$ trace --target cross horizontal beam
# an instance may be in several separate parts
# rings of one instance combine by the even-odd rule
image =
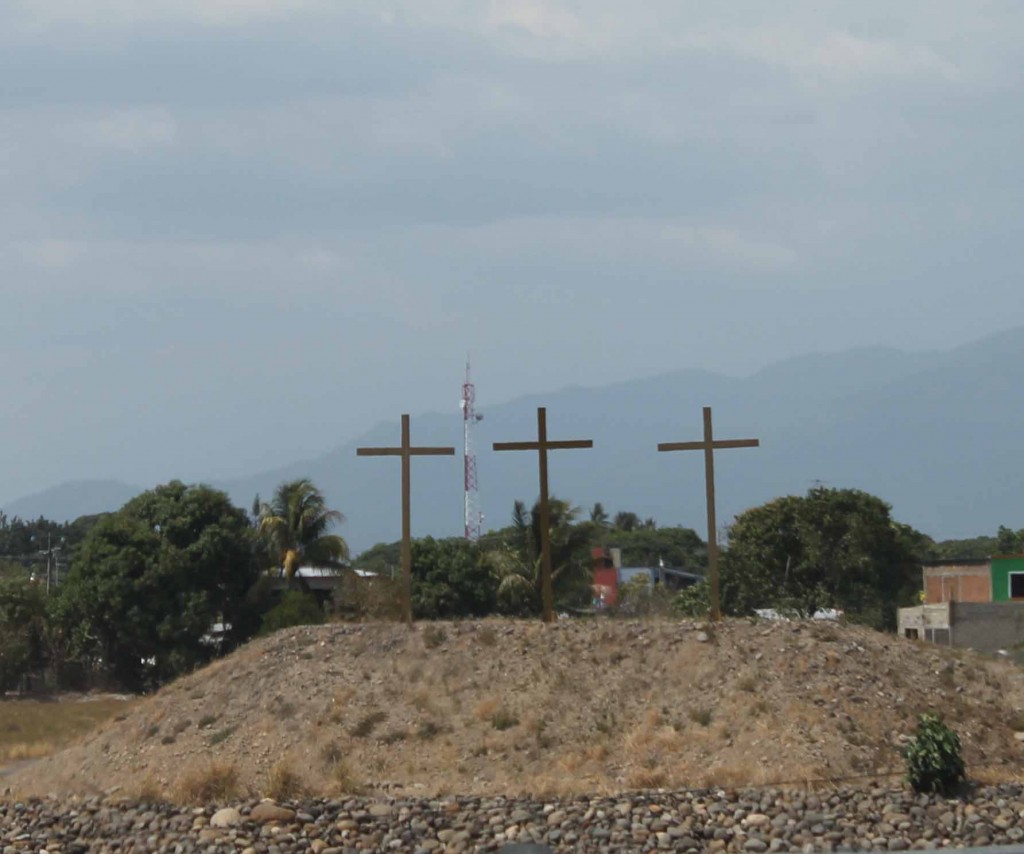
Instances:
[[[515,442],[493,443],[493,450],[500,451],[539,450],[576,449],[593,448],[593,440],[561,440],[545,442],[542,446],[541,442]]]
[[[385,447],[375,448],[357,448],[357,455],[370,457],[385,456],[402,456],[407,454],[412,456],[427,455],[442,455],[453,456],[455,452],[455,447],[439,447],[422,446],[404,448],[400,447],[390,448]]]
[[[715,449],[729,449],[736,448],[759,447],[759,439],[738,439],[736,440],[713,440],[710,445],[703,441],[699,441],[668,443],[659,443],[657,447],[658,451],[676,451],[703,450],[708,447]]]

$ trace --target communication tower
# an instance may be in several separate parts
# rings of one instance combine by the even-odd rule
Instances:
[[[480,508],[476,459],[473,447],[472,435],[475,424],[483,419],[483,415],[475,411],[475,387],[471,380],[469,356],[467,356],[465,380],[462,386],[462,394],[460,405],[463,414],[464,424],[464,532],[465,540],[474,541],[478,539],[482,531],[483,515]]]

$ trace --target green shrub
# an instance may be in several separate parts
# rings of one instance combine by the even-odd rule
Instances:
[[[300,625],[315,625],[324,623],[324,613],[316,598],[309,594],[296,590],[290,590],[285,593],[280,602],[263,616],[260,633],[265,635],[280,629]]]
[[[698,618],[707,616],[710,610],[710,603],[709,586],[707,581],[702,581],[678,591],[672,604],[673,610],[681,617]]]
[[[908,781],[915,791],[922,793],[949,793],[966,780],[965,768],[961,753],[961,743],[957,734],[934,713],[920,714],[916,735],[905,747],[903,753]]]

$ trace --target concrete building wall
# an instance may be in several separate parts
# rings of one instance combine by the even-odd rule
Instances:
[[[950,607],[951,645],[986,652],[994,652],[1001,649],[1009,649],[1024,642],[1024,603],[1010,602],[977,603],[953,602]]]
[[[946,645],[950,641],[949,632],[951,613],[951,603],[941,603],[898,609],[898,635],[909,639],[940,643]]]

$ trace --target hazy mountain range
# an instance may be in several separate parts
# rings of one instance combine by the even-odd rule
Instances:
[[[1024,526],[1024,328],[942,352],[914,353],[872,348],[789,359],[742,379],[691,370],[594,387],[576,387],[479,407],[485,416],[475,432],[481,498],[488,528],[507,524],[514,499],[534,500],[538,491],[536,453],[493,453],[491,442],[535,439],[537,405],[547,406],[549,438],[592,438],[595,449],[554,452],[550,463],[552,492],[587,509],[597,500],[611,513],[627,509],[666,525],[681,524],[704,531],[703,463],[700,453],[657,453],[657,442],[700,439],[702,405],[713,406],[716,438],[760,438],[761,448],[721,451],[716,456],[719,521],[726,524],[736,513],[778,495],[803,493],[814,484],[865,489],[892,504],[895,517],[939,539],[993,533],[999,525]],[[240,506],[249,507],[255,494],[267,497],[281,480],[310,476],[348,519],[342,530],[355,552],[400,534],[400,472],[397,458],[356,458],[355,447],[399,444],[398,417],[314,459],[283,464],[249,477],[213,484],[227,490]],[[462,533],[462,417],[456,405],[447,413],[412,414],[412,443],[456,446],[456,457],[413,459],[413,534],[454,535]],[[77,481],[10,503],[3,509],[11,516],[65,519],[116,508],[141,488],[111,481]],[[636,346],[606,341],[601,346]]]

